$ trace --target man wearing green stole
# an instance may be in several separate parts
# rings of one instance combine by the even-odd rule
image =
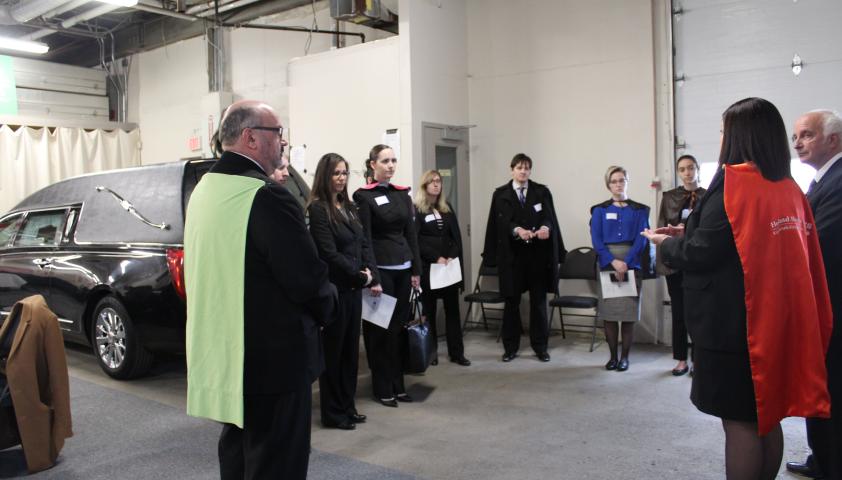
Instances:
[[[291,193],[267,176],[282,165],[283,129],[271,106],[255,101],[239,101],[229,107],[222,120],[218,137],[226,153],[194,189],[187,211],[184,240],[185,281],[187,292],[187,353],[188,379],[187,414],[223,422],[218,451],[222,479],[306,479],[310,445],[311,385],[323,369],[320,330],[333,315],[337,290],[329,283],[326,265],[320,259],[305,224],[302,209]]]

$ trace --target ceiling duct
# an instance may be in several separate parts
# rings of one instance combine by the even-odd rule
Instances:
[[[387,31],[398,34],[398,16],[382,4],[382,0],[330,0],[330,11],[332,18]]]

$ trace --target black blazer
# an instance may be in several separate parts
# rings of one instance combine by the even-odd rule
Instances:
[[[429,280],[430,264],[435,263],[439,257],[450,258],[459,258],[464,278],[464,264],[462,250],[461,232],[452,206],[447,205],[451,208],[449,212],[442,214],[443,227],[440,231],[431,211],[427,213],[416,210],[415,224],[418,235],[418,242],[422,266],[422,286],[423,290],[429,290]],[[463,288],[464,282],[458,282],[458,288]]]
[[[365,284],[367,278],[361,271],[368,267],[374,277],[371,285],[379,284],[379,276],[377,271],[376,264],[355,208],[350,213],[350,217],[346,220],[340,216],[335,223],[331,222],[326,206],[321,202],[313,202],[308,207],[310,233],[317,247],[320,258],[327,263],[330,281],[336,286],[339,291],[347,291],[362,288]]]
[[[834,326],[828,351],[828,364],[834,363],[842,368],[842,248],[842,180],[842,159],[840,159],[825,173],[820,182],[812,187],[807,193],[807,197],[813,211],[823,257],[834,320]],[[842,380],[838,380],[835,388],[838,393],[842,387]]]
[[[685,318],[688,330],[695,344],[703,348],[736,352],[747,351],[747,339],[744,276],[740,260],[724,205],[724,173],[721,169],[715,176],[709,188],[687,220],[684,237],[669,238],[662,243],[661,250],[665,266],[683,271]]]
[[[409,193],[409,189],[388,184],[388,186],[382,185],[367,186],[359,189],[353,194],[364,230],[371,243],[372,249],[378,266],[386,266],[401,265],[410,260],[412,275],[420,275],[421,267],[414,221],[414,208]]]
[[[514,284],[515,244],[522,241],[512,233],[515,228],[536,229],[546,225],[550,230],[550,239],[543,241],[535,239],[531,248],[535,248],[540,253],[535,258],[535,262],[545,267],[548,292],[557,292],[556,282],[558,266],[563,261],[566,254],[550,191],[542,184],[529,180],[524,207],[519,201],[510,181],[496,189],[493,193],[486,231],[483,260],[488,266],[497,266],[501,293],[505,296],[519,295]]]
[[[318,256],[316,248],[305,224],[301,206],[287,189],[270,180],[258,165],[247,158],[232,152],[225,152],[210,171],[214,173],[245,176],[259,179],[266,184],[257,191],[253,201],[248,222],[245,251],[244,296],[244,395],[271,395],[308,389],[324,368],[320,329],[332,317],[336,302],[336,289],[329,283],[327,266]],[[225,225],[220,225],[220,234],[224,234]]]

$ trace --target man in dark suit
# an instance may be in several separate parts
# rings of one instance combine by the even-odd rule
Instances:
[[[812,478],[842,479],[842,248],[842,160],[842,119],[836,111],[816,110],[801,116],[796,122],[792,141],[801,161],[815,168],[817,173],[807,192],[807,196],[814,214],[816,227],[821,245],[834,319],[834,326],[826,358],[828,387],[831,398],[831,419],[807,419],[807,437],[812,453],[804,463],[787,462],[787,470]]]
[[[269,105],[253,101],[240,101],[229,107],[222,120],[218,137],[225,152],[215,166],[202,178],[191,196],[185,227],[185,279],[188,296],[187,347],[188,377],[187,413],[223,422],[218,451],[222,479],[306,478],[310,447],[311,385],[323,369],[320,329],[332,315],[337,293],[328,280],[328,273],[305,226],[302,209],[291,193],[268,177],[276,168],[282,167],[283,131],[277,116]]]
[[[503,317],[502,336],[504,347],[503,362],[509,362],[516,357],[520,345],[521,327],[520,302],[522,293],[528,290],[530,299],[530,343],[539,360],[546,363],[551,359],[547,351],[549,329],[547,312],[546,293],[556,291],[556,275],[559,262],[563,260],[565,252],[551,194],[547,187],[530,180],[532,159],[520,152],[510,162],[512,181],[497,188],[493,194],[486,232],[483,256],[485,264],[497,266],[501,293],[506,298]]]

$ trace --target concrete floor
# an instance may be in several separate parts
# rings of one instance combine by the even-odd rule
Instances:
[[[353,432],[321,428],[318,416],[318,394],[314,398],[312,446],[319,450],[367,462],[428,479],[677,479],[724,479],[723,435],[719,420],[698,412],[689,401],[690,377],[673,377],[669,371],[674,365],[669,348],[635,344],[629,372],[608,372],[602,368],[608,356],[604,343],[592,353],[588,352],[589,341],[584,336],[550,337],[551,363],[537,361],[523,337],[522,356],[507,364],[500,362],[502,348],[491,334],[475,330],[466,336],[466,354],[474,364],[466,368],[448,362],[442,353],[440,366],[431,367],[425,375],[407,377],[408,390],[418,401],[395,409],[384,407],[370,399],[370,379],[362,358],[357,408],[369,418]],[[183,409],[186,389],[183,361],[176,359],[160,363],[150,377],[131,382],[115,382],[101,374],[87,350],[68,348],[71,376]],[[785,460],[803,459],[807,450],[802,419],[784,420]],[[798,478],[783,471],[778,478]],[[447,350],[442,341],[440,352]]]

